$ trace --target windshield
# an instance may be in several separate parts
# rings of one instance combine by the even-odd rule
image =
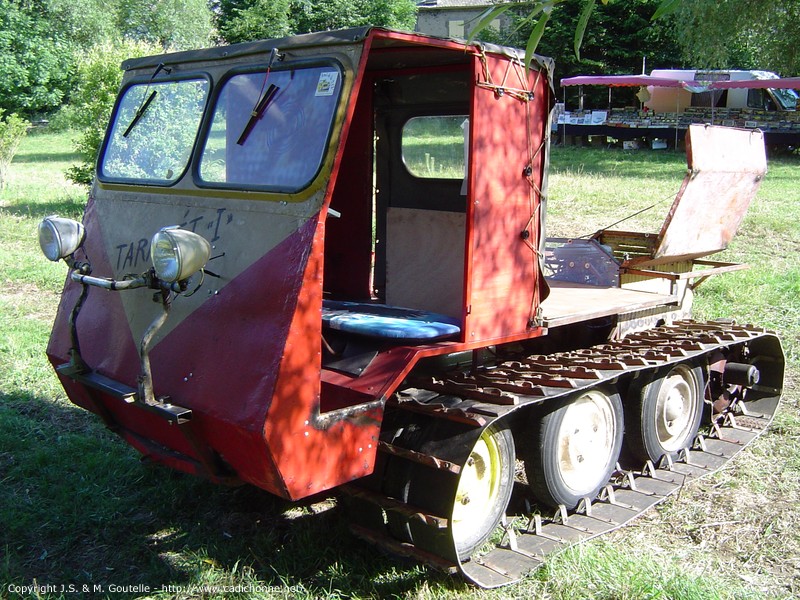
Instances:
[[[798,95],[796,91],[792,89],[771,88],[771,91],[781,105],[784,110],[795,110],[797,106]]]
[[[335,66],[326,65],[238,74],[227,80],[218,97],[211,126],[203,149],[199,170],[200,179],[207,184],[291,192],[297,191],[309,185],[319,170],[324,157],[340,93],[341,83],[340,71]]]
[[[109,180],[142,180],[161,183],[175,182],[186,168],[201,120],[208,92],[208,82],[204,78],[186,80],[135,84],[127,88],[123,93],[99,168],[99,177]]]

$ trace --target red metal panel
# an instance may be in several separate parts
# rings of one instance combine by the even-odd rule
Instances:
[[[119,294],[96,289],[90,291],[77,322],[79,329],[79,340],[84,359],[98,371],[108,376],[113,376],[123,383],[134,386],[139,370],[137,343],[132,337]],[[68,361],[71,343],[69,328],[70,314],[81,293],[81,286],[72,282],[67,277],[46,353],[54,365]],[[112,276],[112,271],[102,238],[102,232],[95,208],[95,201],[91,196],[86,208],[83,222],[86,228],[85,252],[94,266],[93,274],[99,276]],[[113,351],[109,351],[109,345],[113,340]]]
[[[212,303],[207,303],[188,317],[152,351],[152,360],[156,393],[168,393],[177,404],[190,407],[196,412],[200,435],[233,466],[240,478],[280,495],[285,495],[284,485],[279,484],[270,453],[263,440],[262,429],[275,389],[278,370],[283,356],[291,322],[297,306],[307,261],[317,222],[316,217],[305,223],[299,230],[228,284]],[[305,340],[306,345],[319,344],[318,337]]]
[[[301,288],[316,224],[314,217],[305,223],[292,235],[226,285],[214,299],[206,302],[176,327],[151,353],[156,393],[170,393],[179,405],[182,398],[188,399],[187,406],[248,429],[260,429],[275,383],[276,373],[283,353],[286,338]]]
[[[506,57],[486,55],[485,62],[475,58],[475,81],[505,82],[509,87],[533,89],[534,97],[529,101],[520,99],[513,94],[498,94],[489,89],[479,87],[474,93],[471,123],[467,257],[468,275],[467,290],[466,343],[521,334],[529,330],[529,322],[538,305],[538,258],[531,246],[537,244],[540,226],[538,211],[546,150],[543,146],[550,102],[550,89],[546,77],[534,72],[523,82],[520,67],[514,67]]]
[[[370,30],[370,44],[372,40],[382,40],[381,47],[392,47],[391,41],[394,40],[398,42],[398,47],[407,44],[418,44],[427,48],[444,48],[462,51],[465,49],[464,43],[452,39],[436,38],[430,37],[424,34],[400,32],[400,31],[380,29],[375,28]]]
[[[316,216],[227,284],[219,294],[203,303],[152,349],[151,358],[156,396],[169,396],[173,403],[193,410],[192,422],[186,425],[199,439],[222,455],[242,479],[281,495],[287,494],[277,476],[262,431],[300,289],[317,222]],[[128,320],[121,306],[120,294],[92,289],[78,319],[78,333],[83,355],[90,367],[114,380],[135,388],[140,366],[137,345],[131,335]],[[67,379],[63,382],[73,401],[95,412],[108,411],[114,422],[125,430],[192,458],[198,458],[179,427],[169,426],[164,420],[134,405],[97,393],[89,394]],[[80,292],[80,285],[67,283],[48,351],[53,366],[67,362],[70,344],[68,322],[70,312]],[[87,227],[87,251],[98,275],[112,274],[104,253],[95,212],[90,205],[84,221]],[[169,451],[164,450],[158,460],[171,460]],[[319,336],[305,341],[305,345],[319,344]],[[170,466],[181,467],[173,460]],[[94,401],[102,402],[99,410]]]
[[[334,168],[331,182],[334,186],[330,206],[341,213],[341,217],[336,218],[329,215],[326,223],[325,280],[325,291],[339,297],[356,300],[369,298],[372,244],[372,173],[373,169],[372,152],[372,115],[371,96],[366,89],[353,104],[358,109],[349,108],[352,113],[346,121],[344,134],[347,143],[341,145],[337,162],[338,168]],[[355,85],[356,90],[362,90],[362,85]]]
[[[373,469],[383,407],[367,405],[346,413],[332,413],[325,418],[320,415],[322,270],[324,241],[324,221],[318,225],[311,253],[303,278],[303,286],[291,324],[278,374],[274,395],[264,427],[264,439],[281,473],[289,497],[296,499],[304,497],[369,474]]]

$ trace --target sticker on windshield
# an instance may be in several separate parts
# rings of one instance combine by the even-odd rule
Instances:
[[[337,71],[321,72],[316,90],[315,96],[333,96],[339,75]]]

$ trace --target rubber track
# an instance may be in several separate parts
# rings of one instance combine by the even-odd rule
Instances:
[[[584,501],[571,513],[561,506],[550,519],[529,512],[506,521],[500,543],[463,561],[457,557],[449,536],[449,515],[437,515],[426,506],[411,506],[382,492],[380,482],[365,480],[346,486],[343,491],[358,499],[360,509],[353,513],[353,533],[396,554],[404,555],[449,572],[460,572],[468,580],[486,589],[511,584],[542,565],[547,556],[621,527],[679,490],[684,484],[716,472],[767,428],[777,410],[783,379],[783,356],[778,338],[763,329],[726,323],[700,323],[685,321],[635,334],[619,341],[572,352],[518,357],[472,375],[456,374],[446,379],[427,378],[396,394],[386,411],[398,410],[432,422],[444,419],[473,430],[475,440],[484,427],[524,407],[617,381],[637,371],[650,371],[720,351],[729,353],[747,345],[751,358],[761,357],[762,380],[752,388],[688,448],[682,451],[678,460],[615,473],[598,500]],[[468,457],[469,449],[446,456],[421,453],[382,441],[379,448],[383,454],[420,464],[442,473],[441,493],[454,498],[458,472]],[[425,547],[391,538],[384,526],[387,512],[432,532],[430,538],[440,540]]]

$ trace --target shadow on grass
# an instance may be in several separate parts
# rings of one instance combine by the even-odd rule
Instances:
[[[54,201],[46,202],[35,201],[31,202],[14,202],[1,209],[9,215],[38,219],[55,214],[61,216],[80,219],[83,214],[86,202],[86,197],[73,198],[66,197]]]
[[[372,597],[404,595],[435,580],[454,590],[464,588],[463,582],[384,555],[354,538],[349,532],[345,513],[331,498],[318,498],[292,504],[252,487],[226,488],[161,468],[142,465],[136,452],[100,425],[94,416],[73,406],[19,392],[0,394],[0,537],[0,549],[6,555],[0,563],[0,580],[18,585],[72,584],[77,589],[116,586],[146,586],[155,594],[164,586],[260,584],[300,590],[291,597],[325,597],[339,595]]]
[[[61,162],[78,162],[83,159],[80,154],[76,152],[48,152],[28,153],[21,152],[14,157],[12,164],[44,163]]]

